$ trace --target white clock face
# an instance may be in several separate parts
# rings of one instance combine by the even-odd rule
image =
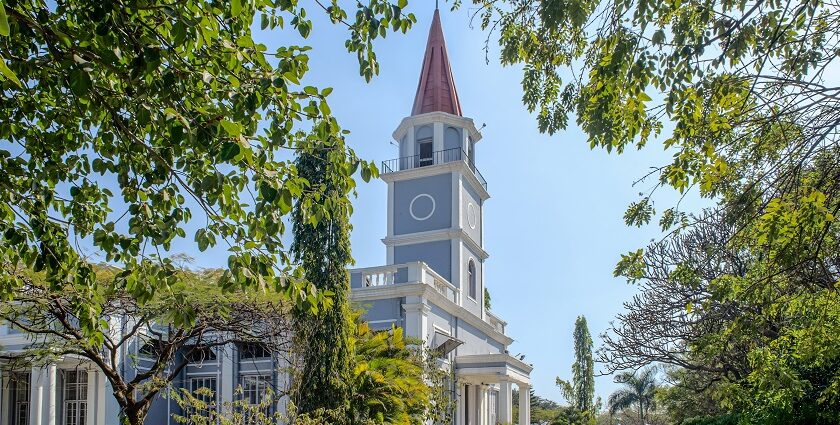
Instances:
[[[434,198],[431,195],[423,193],[425,194],[420,194],[414,197],[410,203],[409,208],[409,213],[415,220],[422,221],[426,220],[431,217],[434,213],[436,205]]]
[[[477,215],[476,208],[473,203],[469,202],[467,206],[467,220],[468,224],[471,229],[475,229],[477,224]]]

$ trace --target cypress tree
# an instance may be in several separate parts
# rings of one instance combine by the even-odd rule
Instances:
[[[592,354],[592,347],[593,343],[589,332],[586,320],[584,316],[579,316],[576,321],[573,335],[575,352],[575,361],[572,367],[572,380],[574,403],[574,407],[581,412],[594,412],[594,364]]]
[[[303,269],[304,277],[323,293],[331,293],[332,302],[320,309],[316,315],[303,311],[295,311],[296,337],[298,344],[298,372],[294,378],[292,399],[299,414],[312,414],[320,409],[333,410],[349,406],[350,388],[349,384],[352,370],[351,314],[349,304],[349,275],[346,267],[352,262],[349,238],[351,205],[348,196],[352,188],[346,181],[349,170],[332,166],[327,159],[329,155],[344,154],[342,142],[337,145],[299,154],[296,163],[298,174],[309,182],[309,189],[304,191],[315,195],[311,197],[305,194],[292,210],[293,240],[290,252]],[[315,188],[322,188],[322,197]]]

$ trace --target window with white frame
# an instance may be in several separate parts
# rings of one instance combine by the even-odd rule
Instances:
[[[211,364],[216,363],[217,357],[215,351],[210,347],[202,347],[194,346],[188,348],[186,354],[185,352],[185,357],[188,362],[193,363],[202,364],[207,363]]]
[[[9,385],[9,399],[10,425],[29,425],[30,390],[30,374],[23,372],[14,372],[10,374]]]
[[[203,409],[199,409],[197,405],[188,406],[186,413],[186,417],[196,414],[203,416],[216,409],[217,381],[215,377],[208,376],[188,377],[188,387],[194,398],[206,404]]]
[[[474,300],[476,299],[477,295],[477,284],[476,267],[474,261],[470,258],[468,265],[468,273],[469,293],[469,297]]]
[[[88,372],[81,370],[66,370],[62,372],[62,415],[63,421],[61,425],[85,425],[87,417]]]
[[[270,353],[268,349],[265,345],[258,343],[238,343],[239,357],[241,359],[258,359],[265,360],[270,359]]]
[[[242,375],[240,378],[240,385],[242,389],[242,399],[249,404],[256,405],[261,404],[265,399],[267,393],[272,386],[271,375]]]
[[[216,377],[191,377],[190,380],[190,391],[194,393],[201,389],[205,389],[211,392],[215,395],[217,389],[216,384]],[[211,401],[213,397],[207,396],[197,396],[206,401]]]

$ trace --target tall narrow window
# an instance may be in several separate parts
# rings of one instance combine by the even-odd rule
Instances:
[[[11,413],[10,420],[10,425],[29,425],[30,387],[30,373],[12,373],[10,377],[10,396],[9,405]]]
[[[87,403],[88,377],[86,371],[73,370],[63,371],[63,389],[62,393],[63,397],[63,421],[62,425],[85,425],[87,416]]]
[[[195,398],[205,403],[207,410],[214,410],[216,406],[217,382],[215,377],[193,377],[189,379],[189,388]],[[192,410],[189,414],[204,413],[208,412],[198,412],[197,408],[193,406],[190,410]]]
[[[465,384],[464,389],[464,397],[463,395],[464,403],[464,424],[470,425],[471,416],[470,413],[470,390],[469,392],[470,386]]]
[[[243,414],[247,423],[257,423],[257,417],[270,415],[272,410],[273,397],[269,398],[268,392],[272,387],[272,382],[271,375],[240,375],[240,385],[242,390],[241,399],[252,408],[243,408]]]
[[[470,298],[475,300],[477,295],[477,280],[475,264],[473,260],[469,260],[468,269],[469,294]]]
[[[473,169],[475,169],[475,142],[474,142],[471,137],[469,140],[468,161],[469,166]]]
[[[426,141],[420,141],[418,145],[419,147],[419,166],[423,167],[424,166],[433,165],[434,161],[433,154],[433,142],[430,140]]]

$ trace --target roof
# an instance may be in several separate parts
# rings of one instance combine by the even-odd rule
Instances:
[[[461,109],[449,61],[441,23],[439,10],[435,9],[430,30],[415,99],[412,110],[412,116],[437,111],[462,116]]]

